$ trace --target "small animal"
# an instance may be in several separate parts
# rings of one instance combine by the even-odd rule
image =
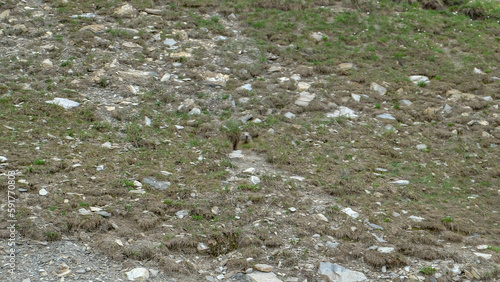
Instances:
[[[244,144],[250,143],[254,140],[252,139],[258,137],[258,134],[252,134],[248,132],[242,132],[240,136],[233,135],[231,139],[233,146],[233,150],[236,150],[242,147],[240,146]]]

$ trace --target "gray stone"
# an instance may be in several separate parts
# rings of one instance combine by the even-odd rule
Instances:
[[[390,253],[394,251],[396,249],[392,247],[379,247],[377,250],[378,252],[383,253]]]
[[[169,188],[171,184],[170,182],[166,181],[159,181],[152,177],[148,177],[143,179],[143,182],[148,184],[155,188],[156,189],[161,190],[165,190]]]
[[[197,250],[200,252],[204,252],[208,250],[209,248],[210,247],[206,246],[207,245],[201,242],[197,245]]]
[[[96,213],[106,218],[111,217],[111,214],[110,213],[103,210],[99,211]]]
[[[261,272],[258,271],[248,274],[245,275],[249,278],[250,278],[250,281],[255,282],[282,282],[282,280],[277,277],[274,273],[270,272]]]
[[[336,248],[340,245],[338,242],[334,242],[328,241],[326,244],[326,246],[329,248],[333,248],[331,249]]]
[[[173,39],[169,38],[166,38],[163,42],[163,44],[168,45],[166,46],[172,47],[177,44],[177,41]]]
[[[394,181],[390,182],[391,184],[402,185],[408,185],[409,183],[409,181],[407,180],[396,180],[398,181]]]
[[[404,99],[406,100],[402,100],[399,102],[407,106],[411,106],[413,103],[411,101]]]
[[[419,144],[416,146],[417,150],[423,150],[427,149],[427,145],[425,144]]]
[[[284,116],[290,119],[294,118],[296,115],[290,112],[288,112],[284,114]]]
[[[255,176],[251,176],[250,180],[252,183],[252,184],[256,185],[260,183],[261,182],[259,178],[260,177]]]
[[[137,282],[146,281],[148,278],[149,280],[149,271],[145,268],[135,268],[130,271],[125,273],[129,281],[139,281]]]
[[[327,38],[323,33],[319,32],[315,32],[311,34],[311,38],[315,40],[316,42],[320,42],[321,41],[325,38]]]
[[[355,111],[349,108],[342,106],[340,106],[338,110],[336,110],[332,113],[327,113],[327,117],[330,118],[344,117],[351,118],[357,118],[358,116],[355,112]]]
[[[91,215],[92,213],[91,211],[84,208],[82,208],[78,210],[79,214],[82,215]]]
[[[5,157],[3,157],[5,156],[0,156],[0,162],[5,162],[9,159]]]
[[[256,264],[255,266],[255,270],[256,269],[262,272],[272,272],[274,269],[274,267],[270,265],[264,264]]]
[[[359,217],[359,213],[356,212],[350,208],[345,208],[341,211],[347,214],[348,215],[353,218],[357,218]]]
[[[74,15],[70,16],[70,18],[95,18],[96,16],[96,14],[92,13],[84,13],[86,14]]]
[[[387,91],[388,90],[384,87],[374,82],[372,82],[370,88],[370,90],[374,91],[380,94],[381,95],[385,95]]]
[[[252,89],[252,85],[250,84],[246,84],[241,86],[237,89],[242,90],[246,90],[251,91]]]
[[[182,211],[178,211],[176,214],[176,216],[180,219],[184,218],[185,216],[189,215],[189,212],[186,210],[180,210]]]
[[[42,66],[47,69],[52,68],[53,68],[53,64],[51,60],[49,59],[44,59],[46,60],[42,61]]]
[[[413,215],[409,217],[412,221],[417,222],[422,222],[420,221],[424,220],[424,218],[416,216],[413,216]]]
[[[145,10],[146,13],[156,15],[162,15],[163,11],[159,9],[155,9],[147,8]]]
[[[378,118],[383,119],[396,120],[396,118],[394,118],[391,114],[387,113],[383,114],[382,114],[375,116]]]
[[[228,17],[229,20],[234,21],[237,19],[237,18],[234,13],[231,13]]]
[[[333,282],[333,281],[340,282],[348,282],[363,281],[367,281],[366,277],[363,273],[355,271],[349,270],[342,266],[337,264],[333,264],[329,262],[321,262],[319,267],[318,274],[328,281]]]

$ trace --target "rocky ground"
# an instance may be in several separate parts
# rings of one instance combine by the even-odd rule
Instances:
[[[500,165],[498,161],[500,138],[500,49],[498,45],[500,12],[495,1],[458,2],[418,1],[229,1],[193,0],[173,1],[0,1],[0,116],[2,120],[0,157],[2,230],[0,275],[11,281],[310,281],[499,281],[500,247]],[[15,272],[9,262],[14,253]]]

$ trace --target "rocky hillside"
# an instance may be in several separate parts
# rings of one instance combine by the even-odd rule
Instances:
[[[2,274],[11,281],[309,281],[500,281],[500,109],[500,1],[416,1],[250,0],[220,1],[214,0],[132,1],[0,0],[0,191]]]

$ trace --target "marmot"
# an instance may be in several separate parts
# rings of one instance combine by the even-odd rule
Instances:
[[[258,137],[258,134],[252,134],[248,132],[242,132],[241,135],[237,136],[238,135],[232,135],[231,138],[232,143],[233,147],[233,150],[237,150],[237,149],[241,148],[241,145],[249,143],[253,141],[253,137],[254,138]]]

